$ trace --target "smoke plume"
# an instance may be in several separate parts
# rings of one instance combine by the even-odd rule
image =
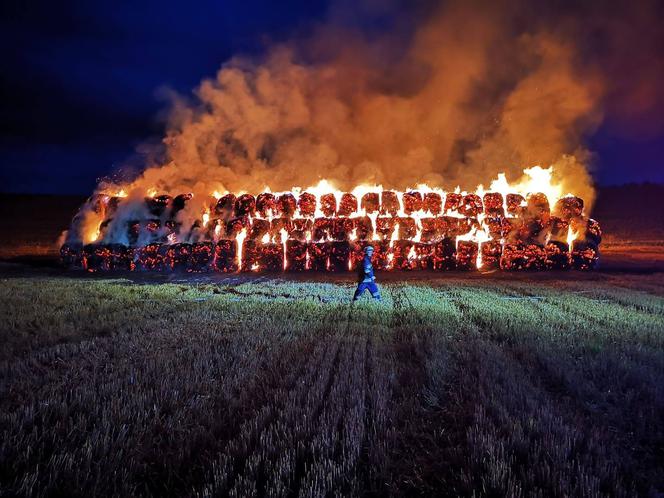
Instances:
[[[195,92],[194,104],[176,98],[164,143],[166,160],[147,168],[135,182],[133,187],[175,193],[181,192],[246,191],[256,192],[268,186],[275,191],[313,184],[326,177],[343,189],[367,182],[400,189],[426,182],[439,187],[474,189],[478,183],[486,184],[504,170],[509,179],[517,180],[525,167],[554,165],[557,179],[565,189],[592,201],[592,186],[586,167],[591,156],[583,145],[584,136],[599,124],[604,86],[598,71],[580,61],[576,46],[559,30],[532,22],[510,2],[451,2],[426,10],[426,20],[416,20],[408,33],[367,35],[351,27],[319,26],[310,36],[272,47],[260,60],[238,57],[224,64],[214,79],[204,79]]]

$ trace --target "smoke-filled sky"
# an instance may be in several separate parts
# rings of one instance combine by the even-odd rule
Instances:
[[[351,181],[373,180],[399,188],[420,179],[442,184],[485,181],[495,172],[537,163],[556,163],[575,176],[586,167],[600,185],[647,181],[664,182],[664,11],[663,2],[552,2],[548,4],[512,1],[382,2],[375,0],[322,2],[266,1],[174,3],[161,1],[3,3],[0,36],[3,45],[0,191],[90,194],[99,178],[117,171],[140,171],[145,164],[174,162],[175,166],[147,176],[180,185],[214,167],[213,179],[233,189],[269,178],[284,185],[308,182],[324,173]]]

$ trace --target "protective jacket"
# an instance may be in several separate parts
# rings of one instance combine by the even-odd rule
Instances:
[[[358,269],[358,283],[367,283],[372,282],[375,280],[373,268],[371,261],[371,258],[367,255],[365,255],[361,264]]]

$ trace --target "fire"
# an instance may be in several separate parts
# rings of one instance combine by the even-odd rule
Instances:
[[[225,259],[237,271],[317,269],[351,270],[367,243],[374,245],[378,268],[395,269],[493,268],[518,269],[565,266],[573,257],[571,249],[577,245],[596,259],[601,232],[596,222],[584,216],[582,200],[570,194],[563,195],[562,187],[554,181],[553,168],[534,167],[525,169],[522,178],[510,184],[502,172],[485,188],[481,184],[471,193],[457,187],[450,191],[424,184],[402,191],[387,190],[381,185],[362,184],[345,193],[325,178],[309,188],[295,187],[287,192],[273,192],[268,187],[261,193],[224,193],[216,189],[194,203],[192,194],[166,193],[150,188],[144,198],[130,185],[100,194],[86,219],[87,230],[79,242],[106,245],[120,244],[135,252],[151,244],[164,244],[179,250],[188,244],[195,248],[210,243],[217,249],[199,249],[215,261],[219,251],[235,251]],[[589,236],[591,240],[590,253],[586,243]],[[551,263],[549,255],[561,263]]]

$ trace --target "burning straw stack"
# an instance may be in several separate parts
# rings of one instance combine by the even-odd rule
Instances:
[[[384,191],[367,193],[358,199],[353,193],[315,195],[307,192],[296,194],[226,195],[208,200],[206,214],[192,222],[182,215],[192,198],[190,194],[147,197],[140,208],[121,211],[124,198],[100,196],[87,203],[102,219],[95,243],[82,245],[82,219],[75,218],[67,243],[60,249],[65,266],[90,270],[138,270],[163,271],[180,269],[195,272],[302,271],[306,270],[344,272],[351,270],[362,257],[364,247],[370,244],[375,248],[374,265],[377,269],[402,270],[493,270],[593,269],[598,262],[601,231],[597,222],[584,216],[582,199],[570,195],[557,200],[552,209],[546,196],[537,192],[529,195],[490,193],[484,195],[409,191],[405,192]]]

